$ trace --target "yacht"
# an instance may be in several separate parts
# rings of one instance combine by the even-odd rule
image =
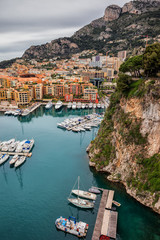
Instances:
[[[82,106],[81,102],[78,102],[77,105],[77,109],[80,109]]]
[[[28,109],[25,109],[22,113],[21,115],[23,116],[27,116],[30,112]]]
[[[97,107],[97,108],[101,108],[101,106],[98,102]]]
[[[25,141],[21,141],[17,146],[15,152],[19,153],[22,152],[24,143],[28,140],[23,140]]]
[[[45,109],[49,109],[53,106],[52,101],[50,101],[46,104]]]
[[[11,159],[9,163],[10,163],[10,165],[14,164],[19,158],[19,156],[18,155],[14,155],[12,159]]]
[[[55,106],[55,109],[58,110],[62,107],[63,104],[62,101],[58,101]]]
[[[72,107],[72,103],[70,101],[67,106],[68,109],[71,109]]]
[[[93,107],[93,103],[89,103],[89,108],[91,109]]]
[[[95,105],[97,104],[93,104],[93,107],[95,110],[97,106]]]
[[[76,109],[76,102],[73,102],[72,107],[72,109]]]
[[[0,164],[1,164],[8,160],[9,156],[10,155],[5,154],[1,156],[0,160]]]
[[[104,105],[105,104],[101,103],[101,108],[104,109]]]
[[[85,109],[85,105],[86,104],[82,103],[82,109]]]
[[[73,191],[72,189],[72,193],[82,198],[91,199],[89,200],[94,200],[95,202],[96,198],[96,194],[81,190],[78,190],[74,189]]]
[[[29,140],[25,141],[25,142],[23,146],[23,152],[26,152],[24,153],[30,152],[34,144],[34,139]]]
[[[22,156],[15,162],[14,167],[16,168],[23,164],[26,160],[26,157],[24,156]]]

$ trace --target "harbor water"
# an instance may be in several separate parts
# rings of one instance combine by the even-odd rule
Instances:
[[[128,240],[160,240],[160,217],[149,209],[145,207],[126,194],[125,189],[121,185],[108,182],[103,174],[97,173],[88,166],[88,157],[86,153],[86,148],[90,142],[96,136],[98,129],[94,128],[90,131],[79,133],[75,133],[57,128],[57,124],[67,118],[71,118],[80,115],[82,116],[93,111],[88,109],[82,110],[68,110],[64,107],[61,111],[57,112],[53,109],[47,110],[42,106],[32,113],[25,117],[4,116],[4,114],[0,112],[0,142],[14,138],[21,140],[34,138],[35,142],[32,157],[28,159],[19,169],[10,168],[9,161],[0,166],[0,239],[7,240],[68,240],[76,239],[76,237],[57,230],[54,223],[59,216],[67,217],[72,216],[89,224],[89,228],[86,239],[91,240],[100,200],[100,196],[98,196],[95,204],[95,208],[91,210],[85,210],[79,209],[69,204],[67,199],[78,176],[80,176],[80,185],[87,191],[92,185],[115,190],[115,200],[121,203],[121,207],[117,208],[118,214],[118,220],[117,239]]]

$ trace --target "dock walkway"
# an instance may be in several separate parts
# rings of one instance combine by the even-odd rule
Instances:
[[[24,153],[20,152],[22,153],[14,152],[8,152],[0,151],[0,154],[15,155],[23,156],[30,157],[32,156],[32,152],[26,153]]]
[[[95,226],[92,237],[92,240],[99,240],[100,236],[102,235],[107,236],[111,238],[116,239],[117,227],[118,212],[114,211],[112,211],[112,204],[114,193],[114,191],[104,189],[103,192],[98,212],[96,221]]]

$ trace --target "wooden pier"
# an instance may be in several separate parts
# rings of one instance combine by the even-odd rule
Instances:
[[[10,156],[15,155],[22,156],[31,157],[32,156],[32,152],[26,153],[24,153],[20,152],[22,153],[14,152],[6,152],[2,151],[4,152],[0,151],[0,154],[3,154],[12,155]]]
[[[114,191],[104,189],[103,192],[99,207],[99,208],[96,221],[95,226],[92,237],[92,240],[99,240],[100,236],[102,235],[107,236],[113,239],[116,239],[117,227],[118,212],[114,211],[112,211],[112,204],[114,193]]]

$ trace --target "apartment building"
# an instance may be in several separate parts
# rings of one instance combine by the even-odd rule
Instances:
[[[84,99],[88,101],[93,101],[94,103],[97,99],[97,97],[98,93],[96,88],[92,87],[87,87],[89,88],[85,88],[84,91]]]

